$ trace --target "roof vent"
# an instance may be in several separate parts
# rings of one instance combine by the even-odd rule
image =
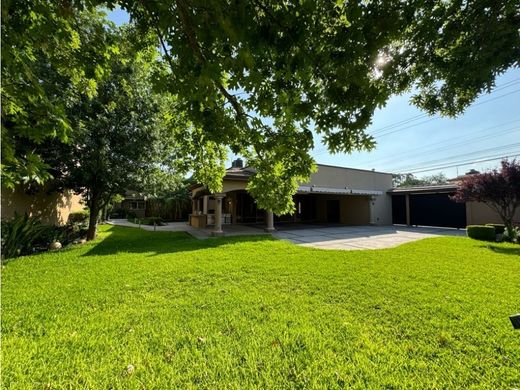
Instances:
[[[235,168],[243,168],[243,160],[239,158],[238,158],[232,162],[232,167]]]

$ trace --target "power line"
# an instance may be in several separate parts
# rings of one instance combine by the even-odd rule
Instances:
[[[520,151],[504,156],[490,157],[482,157],[482,159],[476,160],[470,160],[457,162],[450,165],[439,166],[432,168],[419,169],[411,171],[406,171],[406,173],[411,173],[413,174],[426,172],[435,171],[443,169],[450,168],[479,163],[505,159],[509,158],[520,157]],[[398,173],[404,173],[402,171]]]
[[[376,135],[383,132],[387,129],[395,128],[426,117],[429,116],[426,112],[400,121],[392,124],[387,125],[377,129],[370,133],[372,135]],[[493,90],[493,93],[510,87],[514,85],[520,84],[520,78],[516,78],[500,86]],[[479,102],[471,106],[477,106],[485,102]]]
[[[399,154],[400,159],[404,157],[409,158],[421,154],[439,152],[459,146],[469,142],[473,143],[482,141],[482,140],[495,137],[499,135],[505,135],[520,129],[517,127],[512,127],[479,137],[475,137],[475,135],[489,130],[495,129],[514,123],[519,122],[520,118],[507,122],[475,131],[470,134],[465,134],[461,136],[451,138],[417,148],[411,149]],[[395,159],[395,156],[389,156],[385,157],[382,157],[378,159],[372,159],[369,161],[371,164],[378,163],[390,162]],[[439,146],[443,145],[437,148],[437,147],[432,148],[432,146]],[[455,141],[459,141],[461,142],[452,143]],[[449,146],[444,144],[449,143]]]
[[[428,114],[422,114],[409,118],[391,125],[386,126],[368,134],[374,136],[377,132],[387,128],[392,131],[383,132],[377,137],[379,138],[418,126],[432,121],[441,118],[437,117],[430,118],[424,121],[407,126],[403,128],[389,129],[401,124],[405,124],[428,116]],[[471,108],[476,107],[496,100],[510,95],[515,93],[520,92],[520,89],[517,89],[508,93],[494,97],[490,99],[480,102],[474,104],[469,107]],[[520,84],[520,78],[511,81],[500,87],[495,90],[495,91],[507,88],[513,85]],[[323,154],[328,151],[326,147],[316,150],[315,156],[318,156]]]
[[[415,166],[419,165],[418,168],[409,165],[400,167],[395,169],[399,171],[405,171],[421,168],[422,165],[442,163],[440,164],[449,163],[451,159],[469,156],[485,153],[496,152],[502,152],[509,149],[513,148],[520,147],[520,142],[515,144],[503,145],[499,146],[462,154],[449,157],[436,159],[434,160],[426,161],[415,164]],[[475,159],[478,156],[474,156]]]
[[[394,133],[399,132],[418,126],[441,118],[437,116],[418,123],[413,124],[405,127],[399,128],[394,129],[380,134],[376,137],[379,138],[384,137]],[[495,97],[472,105],[468,108],[473,108],[499,99],[513,94],[516,93],[520,92],[520,89],[518,89],[502,95],[500,95]],[[370,134],[373,135],[375,134]]]

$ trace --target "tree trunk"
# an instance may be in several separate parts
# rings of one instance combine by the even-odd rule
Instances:
[[[89,225],[87,233],[87,241],[89,241],[95,239],[97,232],[97,227],[99,212],[100,211],[99,202],[97,199],[92,199],[90,207]]]

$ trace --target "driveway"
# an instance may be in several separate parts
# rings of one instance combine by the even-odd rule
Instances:
[[[396,226],[360,226],[289,224],[276,226],[277,230],[273,233],[274,237],[292,242],[298,245],[323,249],[357,250],[368,249],[380,249],[394,247],[404,243],[410,242],[430,237],[445,236],[465,236],[465,230],[461,230],[445,228]],[[212,228],[199,229],[188,226],[186,222],[168,223],[164,226],[156,226],[155,231],[184,231],[199,239],[206,239],[211,237]],[[224,225],[223,229],[226,236],[233,236],[266,234],[263,230],[263,226],[229,225]],[[136,228],[140,226],[121,219],[109,220],[111,224]],[[153,231],[153,226],[141,225],[141,229]]]
[[[331,227],[317,226],[307,226],[309,227],[282,228],[272,235],[278,238],[286,240],[302,246],[324,249],[356,250],[369,249],[380,249],[394,247],[406,243],[430,237],[447,236],[465,236],[465,230],[461,230],[445,228],[423,227],[389,226],[335,226]]]

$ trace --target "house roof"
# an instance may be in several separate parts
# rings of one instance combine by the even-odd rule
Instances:
[[[346,167],[342,166],[333,165],[317,163],[316,165],[318,166],[322,166],[350,170],[365,172],[371,172],[381,174],[391,175],[391,173],[387,172],[378,171],[372,170],[363,169]]]
[[[242,167],[244,168],[236,167],[231,167],[226,170],[226,175],[225,173],[224,179],[233,180],[245,180],[247,181],[250,176],[255,173],[255,169],[250,167]]]

